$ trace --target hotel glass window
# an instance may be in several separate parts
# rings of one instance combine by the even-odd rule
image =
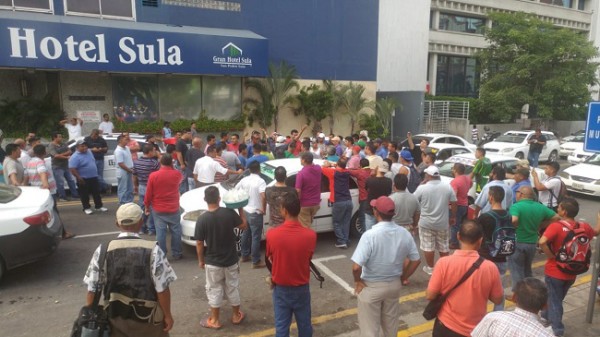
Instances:
[[[134,12],[134,2],[131,0],[65,0],[65,14],[70,15],[92,16],[104,18],[127,19],[131,20],[135,19]]]
[[[444,13],[440,13],[439,26],[439,30],[444,30],[467,33],[478,34],[483,34],[485,26],[485,19],[481,18],[477,18],[469,17],[459,16],[452,14]]]
[[[552,5],[557,6],[568,8],[572,8],[573,5],[573,1],[571,0],[540,0],[540,3],[548,4]]]
[[[476,97],[478,93],[479,77],[477,70],[477,62],[475,58],[442,55],[438,55],[436,79],[436,95],[441,95],[472,97]]]
[[[0,9],[5,9],[23,11],[50,12],[48,13],[53,12],[53,5],[52,0],[0,0]]]

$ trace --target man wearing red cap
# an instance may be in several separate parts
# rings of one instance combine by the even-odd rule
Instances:
[[[359,145],[355,145],[351,147],[352,153],[352,154],[348,160],[347,167],[349,169],[360,169],[360,158],[361,160],[360,153],[361,149]]]
[[[377,222],[371,229],[363,234],[352,257],[353,265],[352,270],[355,282],[355,291],[358,301],[358,318],[361,337],[379,337],[381,332],[384,337],[396,336],[398,330],[400,289],[403,281],[407,280],[414,272],[420,263],[420,257],[415,243],[410,233],[402,227],[395,224],[392,220],[395,210],[395,203],[388,196],[382,196],[370,202]],[[403,264],[407,257],[410,261],[404,271]]]

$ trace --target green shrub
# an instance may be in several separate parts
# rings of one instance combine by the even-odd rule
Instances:
[[[195,120],[197,132],[210,132],[233,131],[243,130],[245,127],[245,122],[241,119],[227,120],[227,121],[205,118],[202,118]],[[128,132],[144,134],[160,134],[164,124],[164,120],[134,122],[130,123],[121,121],[115,119],[113,122],[114,123],[116,132]],[[171,122],[170,126],[173,132],[181,132],[190,129],[190,125],[194,120],[178,119]]]

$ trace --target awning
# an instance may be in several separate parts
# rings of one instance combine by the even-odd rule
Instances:
[[[64,16],[28,13],[0,12],[0,67],[6,67],[117,72],[227,75],[238,76],[268,76],[268,40],[250,31],[183,26]]]

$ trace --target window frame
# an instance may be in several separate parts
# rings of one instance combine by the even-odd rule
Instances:
[[[15,6],[14,1],[16,0],[11,0],[12,6],[8,6],[0,5],[0,10],[21,11],[32,12],[43,13],[47,13],[54,14],[54,5],[53,0],[47,0],[49,4],[49,8],[47,9],[34,8],[32,7]]]
[[[458,33],[476,35],[483,36],[485,28],[487,25],[487,20],[485,17],[469,16],[452,13],[444,12],[440,12],[439,17],[437,24],[437,29],[440,31]],[[457,18],[464,19],[464,30],[458,30],[450,29],[450,21],[454,20],[458,22]],[[481,25],[481,32],[478,33],[479,27],[473,32],[468,31],[469,21],[471,20],[480,20],[482,24]],[[444,24],[442,22],[443,18],[447,18],[448,22]]]
[[[103,19],[108,19],[130,21],[136,21],[136,13],[135,0],[126,0],[130,1],[132,10],[132,17],[119,16],[111,15],[102,15],[102,0],[97,0],[99,4],[100,14],[85,13],[83,12],[69,11],[67,2],[70,0],[63,0],[64,12],[64,16],[76,16],[96,18]],[[77,0],[80,1],[86,1],[84,0]],[[92,0],[87,0],[90,1]]]

